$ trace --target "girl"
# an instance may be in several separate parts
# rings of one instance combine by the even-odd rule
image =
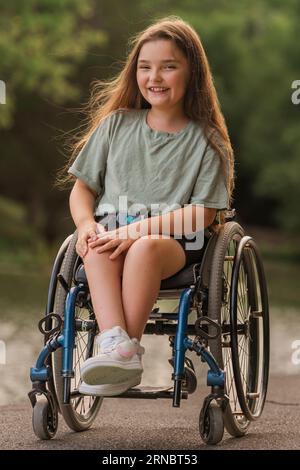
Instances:
[[[98,354],[84,362],[81,372],[83,382],[79,392],[94,395],[117,395],[140,383],[142,371],[141,357],[144,351],[139,342],[149,315],[156,300],[162,279],[170,277],[192,262],[199,261],[201,249],[187,250],[185,235],[195,231],[201,221],[202,229],[214,223],[217,211],[228,209],[233,187],[233,154],[225,123],[221,113],[206,56],[198,35],[187,23],[177,17],[168,17],[157,22],[135,37],[125,66],[116,79],[96,87],[91,102],[91,117],[88,131],[76,146],[74,154],[80,152],[68,171],[76,180],[70,195],[70,210],[78,231],[77,252],[83,259],[94,309],[101,333],[97,336]],[[133,217],[121,220],[120,199],[127,202]],[[134,218],[137,208],[146,208],[146,217]],[[108,227],[116,211],[118,216],[117,227]],[[154,203],[158,209],[155,215],[151,210]],[[170,237],[164,232],[167,222]]]

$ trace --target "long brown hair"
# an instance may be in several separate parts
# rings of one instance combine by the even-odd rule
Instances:
[[[150,108],[151,106],[143,97],[138,87],[136,76],[138,56],[142,47],[146,42],[160,39],[173,41],[186,57],[190,68],[190,79],[185,96],[184,105],[184,110],[187,117],[199,123],[203,130],[208,142],[220,156],[226,176],[229,199],[231,203],[234,186],[234,161],[233,152],[224,118],[221,111],[207,58],[199,36],[191,26],[180,18],[175,16],[170,16],[159,20],[132,38],[129,42],[131,49],[121,72],[115,77],[106,81],[98,81],[94,82],[90,99],[85,111],[87,115],[88,126],[73,145],[71,157],[64,170],[67,169],[101,121],[112,112],[121,109],[133,109]],[[65,183],[74,177],[67,175],[60,181]]]

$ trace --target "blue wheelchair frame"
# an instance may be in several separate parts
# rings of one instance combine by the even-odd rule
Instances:
[[[187,337],[188,316],[190,309],[191,298],[194,293],[195,287],[193,286],[183,290],[180,298],[178,314],[172,314],[172,319],[178,319],[177,328],[174,345],[174,386],[173,407],[180,407],[181,389],[181,383],[184,378],[185,354],[187,350],[194,351],[202,360],[208,364],[209,368],[207,376],[207,385],[212,387],[212,393],[219,398],[223,398],[224,394],[225,377],[223,372],[212,355],[202,343],[193,341]],[[82,284],[71,288],[67,295],[66,305],[64,315],[64,324],[62,334],[56,335],[48,340],[38,357],[35,367],[30,369],[30,378],[37,390],[41,387],[41,390],[44,390],[43,384],[50,378],[48,365],[46,365],[46,361],[49,355],[59,348],[63,348],[63,352],[62,375],[65,379],[64,396],[64,404],[69,403],[70,398],[67,393],[68,389],[68,379],[73,378],[73,355],[75,324],[75,318],[74,313],[76,300],[80,292],[85,291],[86,287]],[[170,313],[163,314],[162,312],[160,319],[170,319]],[[53,314],[49,314],[54,318],[61,320],[60,317]],[[87,330],[90,326],[88,323],[84,328]]]
[[[47,390],[46,383],[50,379],[51,371],[47,363],[50,355],[58,349],[62,347],[62,376],[64,380],[63,404],[70,404],[70,380],[74,376],[73,367],[73,351],[75,335],[75,309],[76,301],[80,293],[86,294],[86,286],[80,283],[70,289],[64,279],[59,274],[59,269],[71,236],[70,236],[61,247],[54,264],[50,281],[49,294],[53,292],[55,284],[58,280],[67,293],[64,315],[63,331],[60,333],[62,322],[61,317],[53,313],[54,299],[48,297],[46,316],[39,323],[39,328],[42,333],[50,337],[39,355],[35,367],[30,368],[30,378],[33,384],[33,389],[28,393],[33,407],[36,402],[36,395],[41,394],[45,395],[51,405],[56,398],[52,396],[51,391]],[[225,382],[225,374],[213,356],[197,335],[194,341],[187,336],[188,332],[195,335],[194,325],[189,329],[188,322],[191,302],[198,285],[192,285],[183,289],[180,297],[178,313],[160,313],[160,320],[168,319],[177,320],[177,325],[165,325],[163,333],[175,334],[175,339],[173,347],[174,361],[174,373],[172,377],[174,381],[174,387],[173,391],[162,390],[154,392],[136,390],[132,389],[122,394],[122,398],[173,398],[173,407],[179,407],[181,398],[187,399],[187,392],[182,391],[182,382],[185,377],[185,354],[187,350],[195,351],[202,361],[207,363],[209,368],[207,375],[207,385],[212,387],[211,392],[204,401],[204,407],[208,407],[211,400],[217,400],[221,407],[225,408],[229,398],[224,394]],[[80,321],[81,332],[95,327],[95,321]],[[53,330],[47,330],[42,327],[43,323],[49,323],[54,317],[58,324]],[[220,332],[220,326],[215,322],[207,317],[202,317],[201,322],[205,321],[217,329],[217,336]],[[214,338],[202,329],[200,324],[198,329],[202,337],[209,339]],[[146,324],[145,333],[155,333],[155,325]],[[208,244],[214,246],[216,235],[212,235]],[[133,222],[134,218],[128,216],[127,223]],[[212,247],[207,246],[205,253]]]
[[[209,444],[217,444],[223,437],[224,425],[231,436],[244,436],[250,422],[259,418],[262,412],[267,392],[269,360],[269,326],[268,295],[262,260],[254,240],[245,234],[239,224],[233,222],[224,227],[220,241],[216,230],[209,231],[202,258],[191,266],[193,275],[189,269],[180,277],[163,281],[158,298],[178,298],[180,293],[178,312],[160,312],[160,308],[152,310],[143,334],[168,334],[172,349],[173,387],[151,389],[140,387],[130,389],[116,397],[125,398],[143,398],[148,399],[167,398],[173,400],[173,407],[179,407],[181,401],[196,390],[197,380],[193,364],[186,355],[187,350],[193,351],[208,365],[207,384],[212,390],[203,401],[199,421],[199,429],[202,439]],[[45,337],[45,344],[39,355],[35,366],[29,371],[33,389],[28,393],[33,409],[33,425],[36,435],[42,439],[50,439],[56,434],[59,409],[70,428],[79,431],[88,429],[98,412],[102,398],[97,396],[93,405],[92,420],[81,423],[72,421],[74,408],[71,400],[84,397],[76,388],[71,392],[71,380],[76,377],[73,358],[77,332],[90,332],[88,341],[86,358],[91,356],[94,337],[97,332],[97,325],[89,295],[89,290],[83,267],[75,251],[76,238],[70,235],[61,246],[54,263],[50,279],[46,315],[39,323],[39,330]],[[224,362],[222,356],[222,336],[230,337],[232,373],[227,369],[228,375],[234,381],[239,408],[232,411],[225,374],[218,362],[207,347],[209,343],[220,363]],[[239,360],[239,335],[252,338],[251,351],[248,356],[250,374],[246,377],[247,389],[242,379]],[[247,272],[247,315],[238,323],[238,286],[241,266]],[[225,276],[221,274],[228,244],[233,238],[239,241],[233,255],[227,256],[232,264],[228,291]],[[76,318],[75,310],[77,306],[86,308],[90,313],[89,319]],[[230,306],[225,325],[220,316],[222,302]],[[58,283],[60,284],[59,304],[60,314],[53,313]],[[189,316],[196,304],[197,318],[193,324],[188,323]],[[211,285],[216,286],[216,296],[209,296]],[[234,219],[234,209],[225,218],[226,222]],[[53,356],[54,351],[61,350],[61,355]],[[133,222],[135,218],[128,216],[127,223]],[[261,345],[257,336],[262,332]],[[224,292],[228,298],[223,299]],[[66,259],[65,268],[62,262]]]

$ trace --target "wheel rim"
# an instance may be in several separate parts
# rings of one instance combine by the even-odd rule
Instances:
[[[81,382],[80,372],[80,368],[83,362],[94,354],[96,346],[94,339],[94,333],[91,331],[78,331],[77,329],[75,336],[75,347],[73,353],[73,364],[74,376],[71,380],[71,399],[70,403],[74,411],[79,418],[86,420],[90,418],[93,413],[95,407],[98,405],[99,397],[83,395],[77,396],[72,396],[72,392],[77,391]],[[75,307],[75,319],[80,320],[90,320],[91,318],[90,312],[86,309]]]
[[[50,436],[52,437],[56,434],[58,422],[57,410],[56,413],[51,407],[49,403],[48,404],[46,409],[47,411],[47,430]]]
[[[227,247],[224,260],[223,279],[223,296],[221,310],[221,341],[223,364],[223,368],[225,372],[226,380],[225,390],[228,397],[232,415],[241,427],[246,426],[248,422],[247,418],[245,417],[240,405],[236,388],[235,381],[232,358],[230,323],[230,299],[231,283],[234,259],[238,244],[241,237],[238,235],[234,235],[230,241]],[[243,317],[243,309],[239,308],[240,317]],[[245,306],[245,300],[240,304]],[[245,348],[240,343],[240,347]]]
[[[79,422],[88,422],[93,415],[95,410],[99,405],[99,401],[104,399],[102,397],[87,395],[83,395],[79,394],[78,389],[81,382],[80,373],[80,368],[83,362],[94,354],[96,346],[94,340],[94,334],[90,331],[85,332],[76,330],[75,335],[75,339],[73,353],[73,366],[74,376],[71,380],[70,385],[70,404],[66,406],[73,408],[71,409]],[[91,319],[90,312],[86,309],[75,307],[75,319],[80,320],[86,320]],[[53,368],[60,367],[62,355],[62,350],[60,349],[54,353],[58,355],[58,360],[53,362]],[[55,381],[59,376],[59,370],[54,372]],[[62,406],[62,397],[58,396],[58,398]]]
[[[201,434],[203,439],[204,440],[206,441],[208,439],[210,430],[210,420],[209,411],[207,411],[202,418],[201,426],[200,431]]]
[[[238,250],[235,270],[232,274],[231,307],[231,346],[233,361],[233,370],[240,407],[249,420],[257,419],[261,414],[264,404],[267,390],[269,359],[269,327],[267,291],[262,264],[258,254],[256,244],[248,237],[244,238]],[[242,301],[247,297],[247,303]],[[245,308],[241,309],[242,304]]]
[[[95,318],[90,303],[87,298],[82,299],[77,299],[74,314],[75,318],[75,337],[73,355],[73,363],[74,377],[70,379],[70,403],[66,405],[63,402],[63,378],[61,377],[62,357],[62,348],[58,349],[54,354],[54,359],[52,360],[53,374],[57,398],[60,406],[60,409],[68,425],[75,430],[83,430],[89,428],[96,416],[103,400],[102,397],[96,396],[80,395],[78,389],[80,382],[80,367],[83,361],[92,356],[94,352],[94,344],[95,330],[81,331],[80,332],[76,324],[76,320],[94,320]],[[76,231],[70,242],[64,257],[60,272],[64,278],[68,285],[69,289],[75,285],[74,280],[75,270],[81,262],[76,252],[75,247],[77,239]],[[62,286],[58,282],[55,296],[54,311],[63,317],[66,299],[67,294]]]

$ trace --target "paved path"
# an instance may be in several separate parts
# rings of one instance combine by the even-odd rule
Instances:
[[[75,433],[69,430],[61,419],[56,438],[50,441],[39,441],[33,433],[31,425],[31,408],[29,402],[22,405],[0,407],[0,449],[148,449],[187,449],[192,450],[210,448],[203,444],[198,433],[198,421],[199,413],[203,399],[208,388],[201,387],[187,400],[182,400],[182,406],[178,409],[172,408],[170,400],[143,400],[105,399],[99,414],[93,426],[89,431],[81,433]],[[256,422],[252,423],[248,434],[240,439],[235,439],[225,433],[223,441],[214,449],[300,449],[300,377],[296,376],[277,377],[271,377],[268,397],[263,416]]]

